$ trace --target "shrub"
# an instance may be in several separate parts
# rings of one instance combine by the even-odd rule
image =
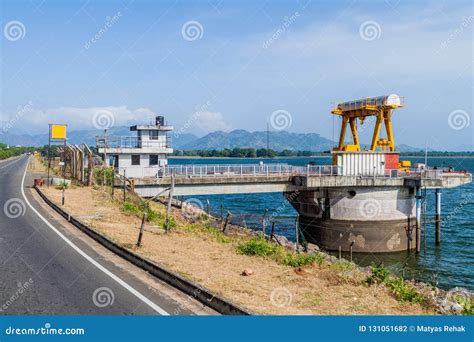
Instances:
[[[371,270],[372,274],[367,278],[365,282],[370,285],[375,283],[380,284],[385,284],[391,291],[397,300],[401,302],[422,303],[425,299],[423,295],[419,293],[417,289],[413,286],[405,281],[403,278],[391,276],[389,272],[382,264],[378,266],[372,263]]]
[[[237,248],[239,252],[246,255],[265,256],[270,256],[276,253],[277,248],[274,244],[270,243],[261,237],[256,237],[244,242],[240,243]]]
[[[286,254],[283,260],[281,260],[281,263],[288,266],[297,267],[306,266],[304,265],[312,264],[316,261],[319,265],[320,264],[324,261],[324,257],[321,253],[309,254],[286,253]]]
[[[176,222],[173,217],[169,217],[169,226],[168,228],[171,229],[176,227]],[[167,227],[166,220],[164,220],[162,225],[164,230],[165,229],[167,228]]]
[[[61,181],[56,187],[56,189],[60,190],[65,189],[69,188],[68,187],[68,183],[64,181]]]
[[[329,267],[332,269],[340,272],[344,272],[352,270],[354,267],[354,265],[352,263],[340,261],[339,262],[335,262]]]
[[[133,214],[135,215],[140,214],[141,211],[140,208],[133,203],[129,202],[124,202],[122,205],[122,209],[124,213],[129,214]]]
[[[157,212],[150,208],[148,208],[146,209],[147,217],[147,221],[152,222],[160,222],[165,218],[163,214],[159,212]]]
[[[424,301],[424,297],[418,292],[416,288],[409,284],[400,277],[391,277],[386,282],[387,285],[398,300],[402,302],[418,303],[422,303]]]
[[[94,178],[97,184],[101,186],[106,185],[111,186],[114,175],[114,172],[113,168],[96,168],[93,170]],[[105,185],[104,183],[104,175],[105,177]]]
[[[371,275],[366,279],[366,283],[371,284],[381,284],[385,282],[388,279],[389,275],[389,271],[385,268],[383,264],[377,265],[374,263],[372,263],[371,268]]]
[[[453,300],[457,303],[462,306],[463,309],[462,314],[464,315],[473,316],[474,314],[474,307],[473,302],[468,298],[463,297],[465,296],[459,295],[454,295],[453,298]]]

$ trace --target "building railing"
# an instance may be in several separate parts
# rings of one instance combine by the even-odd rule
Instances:
[[[171,138],[168,136],[166,136],[166,141],[154,140],[143,140],[137,136],[96,136],[96,144],[97,148],[140,148],[144,147],[163,148],[171,148]]]
[[[334,176],[343,176],[367,178],[390,178],[399,179],[409,177],[427,179],[442,179],[443,171],[439,170],[421,170],[415,169],[408,171],[404,171],[396,169],[392,169],[376,171],[372,174],[365,174],[343,175],[341,166],[325,165],[318,165],[296,166],[292,165],[275,163],[276,164],[213,164],[181,165],[169,165],[165,167],[146,167],[140,168],[142,175],[148,175],[153,174],[159,177],[170,177],[173,173],[177,177],[197,178],[206,177],[218,177],[249,176],[263,177],[268,176],[315,176],[319,177]]]

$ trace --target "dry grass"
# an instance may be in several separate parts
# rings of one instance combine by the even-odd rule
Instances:
[[[127,248],[174,271],[259,314],[292,315],[403,315],[434,314],[431,310],[423,308],[419,305],[398,303],[385,287],[376,285],[368,286],[361,281],[366,275],[357,270],[351,271],[349,275],[325,264],[321,265],[316,264],[298,268],[281,265],[270,259],[243,255],[236,252],[236,245],[243,237],[234,237],[219,239],[219,234],[208,233],[205,229],[191,229],[197,225],[190,225],[177,209],[173,209],[173,216],[177,224],[171,232],[165,233],[160,224],[148,224],[141,247],[137,249],[135,245],[139,230],[140,218],[135,215],[128,215],[122,212],[120,199],[113,201],[108,193],[101,189],[72,187],[66,191],[66,199],[65,210],[85,223]],[[61,192],[53,188],[41,189],[58,205],[61,199]],[[152,209],[165,214],[165,208],[161,205],[154,203]],[[243,269],[250,269],[255,272],[249,276],[241,276]],[[121,194],[117,192],[116,197],[121,199]]]

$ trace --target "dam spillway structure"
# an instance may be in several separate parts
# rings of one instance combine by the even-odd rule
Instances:
[[[327,250],[375,253],[380,252],[421,251],[422,207],[426,207],[426,190],[436,190],[436,242],[440,243],[441,225],[441,190],[472,182],[472,175],[465,171],[455,171],[451,168],[438,168],[420,164],[411,166],[409,161],[400,160],[399,155],[395,148],[392,120],[393,112],[404,106],[403,98],[395,94],[382,96],[339,103],[332,109],[332,113],[340,117],[342,122],[338,144],[332,152],[332,164],[300,166],[276,163],[240,164],[168,164],[167,156],[173,151],[167,134],[173,127],[165,124],[163,117],[157,117],[155,124],[131,126],[138,135],[117,137],[109,136],[97,137],[97,151],[103,155],[104,167],[113,168],[119,183],[128,184],[131,190],[145,198],[167,197],[168,203],[172,203],[173,196],[190,196],[224,194],[261,193],[282,193],[299,214],[299,230],[308,242],[314,243]],[[369,118],[376,118],[370,146],[361,146],[357,129]],[[350,129],[351,142],[346,144],[346,136]]]
[[[417,169],[412,169],[409,161],[399,161],[399,152],[396,152],[392,127],[392,115],[394,110],[404,106],[403,98],[395,94],[366,98],[337,104],[332,110],[333,114],[341,117],[342,122],[338,145],[332,152],[333,166],[337,175],[334,183],[312,182],[310,176],[303,180],[305,189],[296,196],[285,195],[299,214],[300,228],[306,239],[328,250],[336,250],[360,252],[394,252],[413,249],[420,250],[421,240],[421,212],[422,190],[436,189],[437,225],[437,234],[436,241],[439,242],[441,195],[440,188],[461,185],[471,180],[470,175],[454,175],[458,181],[450,182],[445,178],[450,174],[438,169],[430,169],[420,164]],[[370,117],[375,117],[375,124],[370,146],[365,150],[361,150],[358,134],[358,126]],[[349,125],[352,139],[350,144],[345,143],[347,126]],[[384,126],[386,138],[380,138],[382,126]]]

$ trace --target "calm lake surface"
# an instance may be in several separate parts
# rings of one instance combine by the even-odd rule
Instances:
[[[418,255],[411,253],[404,252],[392,254],[361,254],[352,256],[359,265],[369,265],[373,262],[378,263],[382,262],[395,272],[403,275],[408,278],[413,278],[432,283],[444,288],[450,288],[460,286],[474,290],[474,184],[472,183],[461,187],[442,190],[442,214],[443,222],[441,236],[442,241],[440,246],[435,246],[434,239],[435,234],[433,221],[434,217],[435,201],[434,190],[427,190],[427,217],[426,244],[422,243],[422,252]],[[297,213],[286,200],[281,193],[261,194],[215,195],[192,197],[202,201],[205,210],[209,208],[214,215],[219,216],[229,211],[235,216],[233,222],[260,230],[262,217],[267,208],[269,215],[274,215],[275,225],[275,233],[285,236],[294,241],[295,236],[295,221]],[[295,165],[304,166],[311,162],[317,165],[328,165],[332,162],[329,157],[314,157],[312,158],[243,159],[226,159],[178,158],[170,159],[170,164],[258,164],[261,160],[265,163],[284,163]],[[442,158],[432,157],[428,159],[428,166],[452,166],[457,170],[467,170],[474,174],[474,158]],[[400,157],[415,163],[424,163],[424,157]]]

